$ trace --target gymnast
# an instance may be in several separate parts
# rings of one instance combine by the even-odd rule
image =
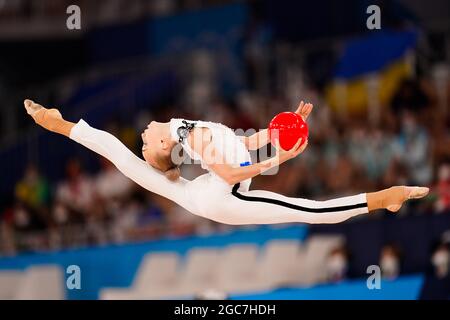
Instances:
[[[23,102],[27,112],[37,124],[48,130],[65,136],[88,148],[111,161],[123,174],[144,188],[173,201],[193,214],[221,223],[233,225],[290,223],[328,224],[341,222],[355,216],[365,214],[378,209],[386,209],[392,212],[397,212],[405,201],[425,197],[429,191],[427,187],[396,186],[376,192],[365,193],[323,201],[317,201],[300,198],[294,198],[263,190],[250,190],[251,179],[301,154],[306,148],[308,143],[299,140],[291,150],[283,150],[277,141],[275,148],[276,156],[252,165],[249,150],[256,150],[270,143],[267,130],[262,130],[249,137],[237,136],[230,128],[218,123],[180,119],[172,119],[168,122],[163,123],[152,121],[142,135],[143,143],[142,153],[145,162],[128,149],[114,136],[106,132],[93,128],[82,119],[77,123],[66,121],[57,109],[48,109],[28,99]],[[179,146],[191,159],[199,161],[208,172],[190,181],[180,177],[179,166],[175,160]],[[301,102],[296,111],[306,121],[313,108],[312,104]]]

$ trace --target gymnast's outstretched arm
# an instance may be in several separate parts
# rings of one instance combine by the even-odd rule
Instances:
[[[30,100],[25,100],[24,104],[27,111],[39,125],[50,131],[61,134],[79,143],[109,160],[126,176],[147,190],[165,197],[176,202],[181,205],[185,205],[184,200],[184,186],[187,181],[181,178],[175,182],[170,181],[160,172],[149,165],[143,160],[138,157],[121,142],[115,137],[109,133],[91,127],[85,121],[81,120],[76,124],[65,120],[57,109],[47,109],[36,103]]]

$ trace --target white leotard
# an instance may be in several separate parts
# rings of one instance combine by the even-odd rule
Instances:
[[[183,149],[189,156],[193,160],[200,162],[202,168],[209,171],[212,176],[221,180],[223,180],[210,170],[200,155],[196,153],[188,143],[187,139],[180,140],[180,136],[179,129],[185,127],[186,123],[195,125],[195,128],[208,128],[211,133],[211,142],[216,150],[220,153],[225,163],[234,167],[238,167],[251,164],[251,155],[240,137],[236,135],[234,131],[227,127],[219,123],[200,121],[194,121],[176,118],[170,120],[170,130],[173,141],[179,141]],[[250,185],[252,179],[248,179],[241,183],[244,185]]]
[[[366,194],[362,193],[357,195],[323,201],[317,201],[300,198],[287,197],[276,193],[263,190],[249,190],[249,183],[241,183],[234,186],[230,186],[211,172],[202,175],[191,181],[181,178],[176,181],[169,181],[162,172],[152,167],[129,150],[118,139],[106,132],[90,127],[85,121],[81,120],[72,130],[70,138],[112,161],[121,172],[144,188],[150,191],[170,199],[194,214],[222,223],[235,225],[250,224],[267,224],[297,222],[304,223],[337,223],[368,212]],[[239,165],[241,161],[249,161],[249,154],[240,140],[230,129],[218,124],[198,121],[197,125],[210,128],[214,137],[214,145],[227,156],[227,162],[232,165]],[[176,131],[182,119],[173,119],[174,138],[180,139]],[[192,158],[200,160],[188,145],[182,145]],[[227,154],[237,151],[235,155]]]

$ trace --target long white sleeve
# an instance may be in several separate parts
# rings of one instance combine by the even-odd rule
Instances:
[[[111,161],[123,174],[147,190],[165,197],[178,203],[181,205],[185,205],[184,197],[186,180],[182,178],[175,182],[169,180],[159,171],[150,166],[143,160],[138,157],[131,151],[120,141],[115,137],[109,133],[90,127],[84,120],[80,120],[73,128],[71,132],[70,138],[80,144],[95,152]]]

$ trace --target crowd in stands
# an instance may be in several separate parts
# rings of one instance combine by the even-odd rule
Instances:
[[[382,119],[378,125],[368,125],[366,121],[356,116],[343,118],[329,109],[319,95],[310,94],[310,100],[316,105],[310,120],[310,142],[306,152],[280,167],[277,174],[254,178],[252,188],[269,190],[290,196],[320,199],[374,190],[395,185],[423,185],[431,187],[431,195],[425,200],[408,204],[398,215],[415,214],[437,214],[448,213],[450,209],[450,135],[447,118],[435,108],[432,92],[427,91],[426,82],[407,80],[399,89],[390,106],[384,106]],[[229,227],[194,216],[178,206],[163,198],[145,191],[126,178],[109,162],[99,157],[101,171],[93,173],[86,172],[80,159],[72,158],[66,165],[66,176],[56,184],[50,184],[44,172],[31,162],[15,186],[16,201],[0,215],[2,222],[2,252],[7,253],[53,249],[91,244],[117,243],[162,237],[204,233]],[[184,117],[188,119],[204,119],[223,123],[231,127],[246,130],[250,128],[264,128],[272,116],[280,111],[291,110],[296,107],[285,97],[263,97],[253,93],[239,94],[233,103],[218,100],[204,110],[193,111],[179,106],[165,107],[151,113],[137,114],[135,123],[120,123],[116,119],[105,129],[114,134],[138,154],[141,146],[139,129],[152,119],[167,120],[171,117]],[[190,180],[203,172],[199,165],[183,165],[183,175]],[[393,248],[386,248],[382,254],[388,260],[397,253]],[[392,276],[397,273],[391,262],[391,270],[387,272]],[[373,215],[379,218],[385,214]],[[255,112],[256,108],[264,112]]]
[[[230,99],[221,97],[212,79],[211,63],[201,52],[190,61],[194,72],[180,101],[157,108],[150,105],[147,112],[136,114],[134,121],[124,122],[116,117],[103,129],[115,135],[138,155],[141,149],[140,132],[151,120],[166,121],[173,117],[214,121],[242,130],[266,128],[271,118],[280,111],[294,110],[301,99],[312,102],[315,107],[309,120],[310,138],[307,150],[297,158],[282,165],[277,174],[255,177],[251,188],[269,190],[289,196],[322,199],[371,191],[396,185],[422,185],[431,187],[431,195],[422,201],[408,203],[400,212],[399,216],[418,214],[449,214],[450,207],[450,110],[438,105],[437,93],[432,81],[425,76],[404,80],[388,105],[382,105],[381,116],[377,123],[369,121],[367,114],[345,116],[332,110],[325,101],[323,90],[301,82],[301,69],[282,61],[295,77],[278,83],[284,90],[265,90],[278,80],[271,72],[268,36],[264,28],[257,24],[246,36],[244,67],[248,90],[235,95]],[[87,170],[80,159],[73,157],[66,165],[66,175],[57,182],[51,181],[36,163],[30,163],[15,187],[15,198],[13,204],[0,209],[0,254],[13,254],[23,251],[40,251],[97,244],[118,243],[159,238],[165,236],[177,236],[206,233],[231,227],[194,216],[166,199],[145,191],[127,179],[110,163],[98,157],[101,169],[98,173]],[[64,12],[62,8],[70,2],[16,0],[0,3],[0,17],[35,16]],[[103,2],[81,1],[81,7],[88,6],[104,12],[122,13],[148,1],[111,1]],[[155,8],[161,12],[225,2],[221,1],[164,1],[152,1]],[[397,248],[387,247],[382,252],[382,264],[388,265],[386,274],[392,278],[397,274],[394,258],[399,254]],[[184,177],[191,179],[203,172],[199,165],[183,165],[182,172]],[[336,250],[331,269],[344,265],[345,250]],[[333,271],[330,279],[340,279],[343,275],[342,271]],[[125,6],[124,10],[106,10],[103,6]],[[366,219],[383,218],[386,212],[361,218]]]
[[[429,270],[424,270],[424,283],[419,298],[427,300],[432,299],[448,299],[450,292],[450,234],[448,230],[441,237],[434,246],[429,257]],[[379,260],[377,265],[373,265],[374,269],[368,269],[370,273],[375,272],[381,272],[382,279],[389,281],[394,281],[404,273],[403,268],[404,264],[401,246],[395,243],[386,243],[381,250]],[[329,253],[325,263],[326,267],[326,282],[336,284],[340,283],[350,278],[349,273],[349,267],[351,254],[345,245],[338,245]]]

